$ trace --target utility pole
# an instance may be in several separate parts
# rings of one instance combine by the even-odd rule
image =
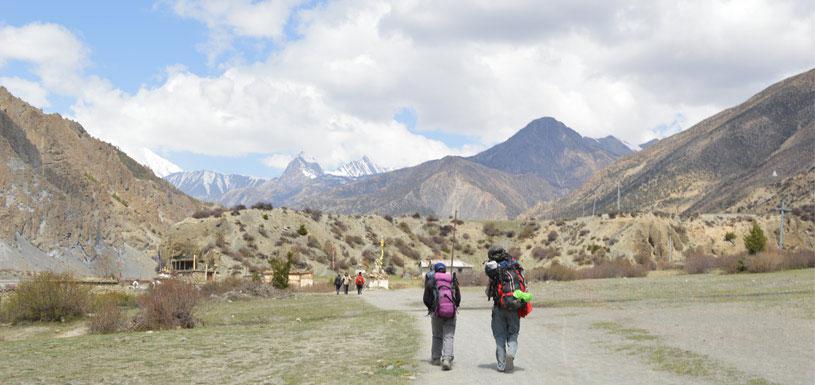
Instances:
[[[453,243],[451,247],[451,252],[450,269],[451,273],[453,270],[454,259],[455,247],[456,238],[457,224],[458,220],[457,219],[457,214],[458,210],[455,210],[454,214],[453,227]]]
[[[784,205],[784,201],[782,197],[780,207],[775,208],[780,212],[780,220],[779,237],[779,241],[778,245],[779,249],[783,250],[784,244],[784,222],[785,212],[789,211]]]
[[[593,216],[595,216],[596,208],[596,195],[593,200],[592,215]]]

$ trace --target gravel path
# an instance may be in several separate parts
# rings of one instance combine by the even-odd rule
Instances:
[[[421,302],[421,289],[408,289],[396,291],[369,291],[364,297],[373,304],[382,308],[406,311],[415,316],[422,334],[421,347],[417,357],[421,362],[418,383],[435,384],[495,384],[507,380],[507,376],[511,375],[513,384],[682,384],[705,383],[664,372],[656,371],[624,354],[614,353],[597,345],[594,341],[603,339],[602,331],[590,327],[597,317],[590,315],[588,309],[536,309],[526,318],[522,320],[516,369],[513,374],[497,373],[494,356],[495,347],[490,328],[491,303],[476,291],[466,291],[463,295],[456,332],[454,369],[448,373],[428,364],[430,349],[430,321]]]
[[[815,383],[815,363],[810,359],[815,353],[815,329],[813,321],[780,316],[772,309],[759,309],[749,304],[698,304],[669,306],[643,301],[632,303],[595,307],[536,308],[530,316],[522,320],[516,369],[511,382],[519,384],[697,384],[745,382],[760,379],[777,383],[794,384]],[[464,291],[456,332],[454,370],[444,372],[428,363],[430,351],[430,321],[421,302],[421,290],[369,291],[362,297],[380,308],[404,311],[414,315],[421,334],[421,347],[416,356],[420,363],[417,384],[491,384],[507,380],[508,374],[496,372],[494,356],[495,347],[490,328],[491,303],[486,301],[481,290],[469,288]],[[677,360],[656,361],[648,352],[657,347],[663,348],[685,361],[688,372],[683,374],[681,369],[669,369]],[[601,324],[635,329],[615,333]],[[646,333],[645,338],[638,337],[636,333]],[[633,345],[641,349],[629,350]]]

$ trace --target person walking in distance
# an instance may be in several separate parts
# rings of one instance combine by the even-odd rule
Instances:
[[[487,289],[488,300],[492,299],[494,304],[491,317],[491,328],[496,344],[496,352],[497,368],[499,372],[511,373],[514,369],[518,346],[518,339],[520,328],[520,318],[524,317],[531,312],[531,295],[527,293],[523,271],[519,263],[502,248],[497,246],[492,246],[488,253],[489,260],[485,267],[485,272],[489,278],[489,285]]]
[[[340,295],[339,294],[342,284],[342,277],[340,273],[337,273],[336,278],[335,276],[334,284],[336,291],[336,295]]]
[[[355,284],[357,289],[358,295],[361,295],[365,282],[365,280],[361,272],[357,272],[359,273],[355,279]]]
[[[456,278],[447,273],[445,264],[440,262],[433,265],[433,274],[426,277],[423,301],[428,309],[428,313],[431,317],[432,336],[431,359],[431,365],[440,365],[443,370],[451,370],[454,357],[454,333],[455,335],[457,309],[460,305],[461,297],[459,286]]]
[[[351,282],[350,276],[349,276],[347,272],[346,272],[342,279],[342,285],[345,295],[348,295],[348,289]]]

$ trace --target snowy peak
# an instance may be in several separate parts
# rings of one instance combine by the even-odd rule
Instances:
[[[163,178],[185,193],[198,199],[206,201],[216,202],[227,192],[236,189],[257,186],[265,182],[265,179],[234,174],[226,175],[207,170],[180,172],[169,174]]]
[[[136,159],[149,168],[158,176],[162,178],[170,174],[181,172],[182,168],[168,160],[160,156],[148,148],[142,148],[141,151],[134,154]]]
[[[329,174],[337,176],[357,178],[358,177],[373,175],[388,171],[386,168],[377,165],[366,156],[364,156],[359,160],[352,161],[344,164],[335,170],[327,172]]]
[[[287,166],[280,178],[282,180],[296,180],[301,179],[304,177],[308,179],[314,179],[324,174],[322,169],[314,158],[308,158],[301,152]]]
[[[611,135],[610,135],[603,138],[593,139],[598,143],[599,147],[613,155],[618,157],[623,156],[630,154],[639,150],[639,148],[617,138]]]

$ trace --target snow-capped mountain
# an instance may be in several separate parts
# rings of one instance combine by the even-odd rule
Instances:
[[[324,175],[324,173],[321,167],[314,158],[306,157],[302,151],[290,162],[280,177],[281,180],[298,180],[304,177],[308,179],[314,179]]]
[[[134,154],[136,159],[149,168],[158,176],[162,178],[170,174],[181,172],[182,168],[168,160],[160,156],[148,148],[142,148],[141,151]]]
[[[337,176],[357,178],[358,177],[373,175],[388,171],[386,168],[377,165],[366,156],[363,156],[361,159],[345,163],[335,170],[326,173]]]
[[[265,179],[254,177],[232,174],[226,175],[211,171],[205,170],[199,171],[192,171],[172,173],[163,178],[185,193],[198,199],[206,201],[215,202],[219,201],[226,192],[236,189],[259,186]]]

